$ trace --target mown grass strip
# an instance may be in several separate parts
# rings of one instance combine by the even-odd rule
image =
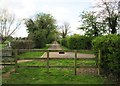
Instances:
[[[36,57],[40,58],[44,53],[45,52],[39,52],[30,51],[26,52],[17,56],[17,58],[38,58]],[[45,47],[41,49],[47,49],[51,46],[49,45],[48,45]]]
[[[84,54],[94,54],[95,51],[91,50],[79,50],[78,54],[79,53]],[[64,46],[60,45],[61,48],[65,50],[70,50],[70,49]]]
[[[46,69],[38,68],[34,69],[28,68],[19,68],[18,71],[18,73],[12,74],[9,79],[4,79],[4,77],[2,81],[4,85],[5,84],[104,84],[104,82],[109,81],[105,78],[100,76],[96,76],[91,74],[81,74],[76,76],[72,73],[74,73],[73,70],[74,69],[58,68],[52,68],[51,67],[50,72],[48,75],[46,72],[47,70]],[[107,82],[110,83],[110,82],[111,81]]]
[[[36,58],[36,57],[39,57],[43,55],[43,52],[26,52],[17,56],[17,58]],[[9,71],[14,68],[14,63],[13,66],[12,65],[10,66],[9,64],[11,64],[11,60],[15,59],[11,57],[11,58],[7,58],[7,60],[5,59],[6,61],[5,62],[9,62],[8,66],[7,63],[6,63],[7,66],[4,66],[4,68],[2,70],[3,75],[5,73]],[[50,47],[50,45],[47,45],[47,46],[41,49],[48,49]],[[4,63],[4,61],[3,62]],[[30,64],[28,63],[28,64]],[[23,63],[24,64],[24,63]],[[26,64],[26,63],[25,63]],[[4,65],[4,64],[3,65]]]

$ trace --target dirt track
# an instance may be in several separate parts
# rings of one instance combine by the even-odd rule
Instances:
[[[49,57],[52,58],[74,58],[75,57],[75,53],[73,52],[66,52],[63,54],[59,54],[59,52],[50,52]],[[62,49],[58,43],[57,42],[53,42],[55,43],[51,44],[51,47],[47,50],[62,50]],[[93,58],[96,57],[92,54],[82,54],[78,53],[77,56],[77,58]],[[46,58],[47,56],[47,54],[45,52],[42,57],[42,58]]]
[[[49,56],[51,56],[48,58],[74,58],[75,54],[74,52],[65,52],[65,54],[59,54],[59,52],[50,52]],[[97,69],[95,68],[77,68],[77,74],[84,73],[89,73],[96,74],[97,73]],[[53,42],[55,43],[51,44],[51,47],[47,50],[62,50],[62,49],[58,43],[57,42]],[[77,56],[77,58],[93,58],[96,57],[92,54],[82,54],[78,53]],[[18,63],[24,62],[28,62],[33,60],[18,60]],[[45,53],[42,55],[43,56],[39,58],[47,58],[47,54]],[[9,72],[3,75],[5,77],[9,75],[10,73]]]
[[[49,54],[49,58],[74,58],[75,57],[75,53],[73,52],[65,52],[65,54],[59,54],[59,52],[50,52]],[[97,69],[95,68],[77,68],[77,74],[82,74],[80,73],[84,74],[82,73],[93,74],[97,74]],[[83,54],[77,53],[77,58],[95,58],[95,55],[93,54]],[[58,43],[57,42],[53,42],[55,43],[51,44],[51,47],[47,50],[62,50],[62,49]],[[47,58],[47,53],[44,53],[42,57],[43,58]]]

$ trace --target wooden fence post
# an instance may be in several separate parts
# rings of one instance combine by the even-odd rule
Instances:
[[[74,74],[77,75],[77,74],[76,71],[77,73],[76,67],[77,69],[76,65],[77,67],[77,50],[75,50],[75,54],[74,63]]]
[[[17,71],[18,65],[17,64],[17,60],[18,50],[16,48],[14,52],[15,56],[15,74]]]
[[[47,52],[47,73],[49,73],[49,49]]]
[[[100,69],[101,57],[101,50],[99,50],[98,53],[98,75],[100,75]]]

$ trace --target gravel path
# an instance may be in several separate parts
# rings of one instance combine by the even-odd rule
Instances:
[[[50,52],[49,55],[50,57],[48,58],[74,58],[75,54],[74,52],[66,52],[63,54],[59,54],[59,52]],[[77,74],[84,73],[89,73],[96,74],[97,72],[96,68],[78,68],[77,70]],[[62,49],[58,43],[57,42],[52,42],[54,43],[50,45],[52,46],[47,50],[62,50]],[[77,56],[77,58],[93,58],[96,57],[92,54],[82,54],[78,53]],[[18,60],[18,63],[24,62],[28,62],[33,60]],[[40,57],[45,58],[47,58],[47,54],[45,53]],[[9,72],[4,75],[2,76],[6,77],[9,76],[10,73]],[[0,65],[0,69],[3,69],[1,67]],[[12,69],[12,71],[13,71],[13,70]]]
[[[59,52],[50,52],[49,54],[49,58],[74,58],[75,54],[74,52],[66,52],[63,54],[59,54]],[[78,75],[82,73],[83,75],[83,73],[92,74],[97,74],[97,69],[95,68],[77,68],[77,73]],[[95,55],[93,54],[85,54],[77,53],[77,58],[95,58]],[[62,50],[62,49],[58,43],[57,42],[53,42],[55,43],[51,44],[51,47],[47,50]],[[43,58],[47,58],[47,53],[44,53],[42,57]]]
[[[66,52],[63,54],[59,54],[59,52],[50,52],[49,55],[50,58],[74,58],[75,54],[74,52]],[[51,44],[51,47],[47,50],[62,50],[62,49],[58,43],[57,42],[53,42],[55,43]],[[78,53],[77,56],[77,58],[94,58],[95,57],[94,54],[82,54]],[[45,52],[42,57],[43,58],[47,58],[47,54]]]

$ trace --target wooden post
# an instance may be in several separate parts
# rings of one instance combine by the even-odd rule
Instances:
[[[101,50],[99,50],[98,53],[98,75],[100,75],[100,67],[101,55]]]
[[[75,49],[75,53],[74,64],[74,74],[77,75],[77,74],[76,71],[77,73],[76,67],[77,69],[76,65],[77,67],[77,51]]]
[[[15,72],[17,72],[17,67],[18,69],[17,62],[17,58],[18,52],[16,48],[14,52],[15,56]]]
[[[49,73],[49,49],[47,52],[47,73]]]

